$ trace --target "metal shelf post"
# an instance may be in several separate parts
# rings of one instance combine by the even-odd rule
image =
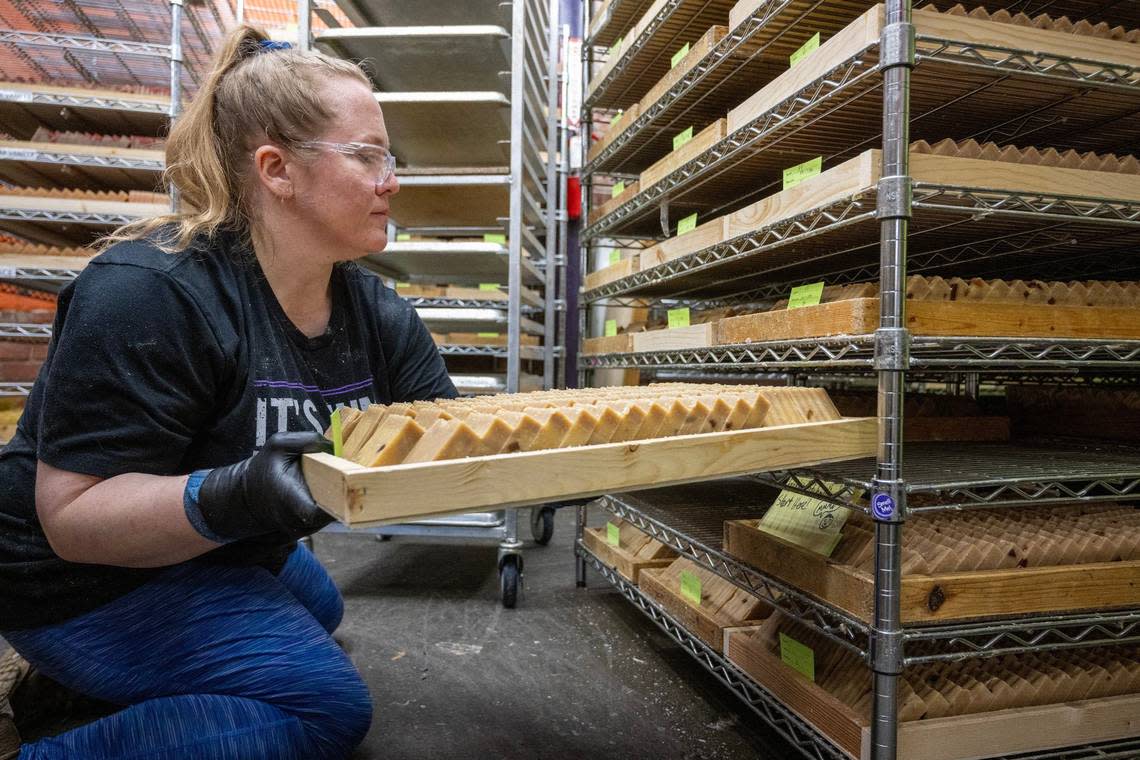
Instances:
[[[909,363],[909,335],[904,324],[907,236],[911,205],[909,166],[909,77],[914,64],[914,38],[910,0],[889,0],[886,5],[886,23],[882,31],[880,68],[883,76],[883,130],[882,175],[878,188],[878,212],[881,220],[880,327],[876,332],[875,368],[878,372],[878,413],[880,420],[880,438],[871,514],[876,522],[874,622],[870,638],[870,661],[873,679],[871,755],[876,760],[894,760],[897,753],[897,683],[904,666],[903,635],[900,610],[902,533],[906,510],[906,488],[903,471],[903,413],[905,378]]]
[[[181,81],[183,65],[183,54],[181,32],[183,5],[183,0],[170,0],[171,20],[172,29],[171,34],[170,65],[170,92],[169,121],[172,128],[181,111],[182,91]],[[171,203],[171,211],[177,212],[179,204],[179,191],[172,183],[169,189]]]

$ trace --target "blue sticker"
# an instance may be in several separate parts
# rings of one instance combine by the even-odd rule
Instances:
[[[872,510],[875,517],[884,520],[891,518],[893,514],[895,506],[893,499],[887,493],[876,493],[872,499]]]

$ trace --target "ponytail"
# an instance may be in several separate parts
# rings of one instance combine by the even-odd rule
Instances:
[[[204,84],[175,123],[166,144],[164,182],[180,192],[181,208],[172,213],[130,223],[99,241],[100,248],[118,241],[151,238],[168,253],[184,249],[198,236],[215,237],[222,229],[249,236],[251,220],[245,194],[251,169],[254,140],[266,138],[284,147],[295,149],[298,143],[317,137],[334,116],[320,99],[323,80],[332,77],[347,77],[370,85],[367,75],[356,64],[315,52],[290,49],[279,43],[271,43],[264,32],[250,25],[240,25],[229,33]]]

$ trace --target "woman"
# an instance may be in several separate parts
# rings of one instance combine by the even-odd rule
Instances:
[[[366,76],[353,64],[270,42],[251,26],[232,31],[206,83],[172,130],[167,146],[167,179],[180,190],[185,212],[124,228],[60,298],[53,342],[13,441],[0,454],[0,631],[17,652],[50,677],[88,696],[127,706],[122,711],[62,735],[22,746],[18,758],[345,758],[365,735],[372,715],[369,694],[358,673],[330,636],[343,614],[342,600],[320,564],[295,540],[328,524],[300,476],[300,456],[328,445],[321,435],[333,407],[456,395],[429,334],[413,309],[350,260],[385,248],[390,198],[399,191],[384,121]]]

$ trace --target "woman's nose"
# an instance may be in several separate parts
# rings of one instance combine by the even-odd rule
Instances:
[[[396,173],[394,172],[389,175],[383,183],[377,183],[375,186],[377,195],[382,195],[386,193],[393,195],[397,194],[400,188],[398,179]]]

